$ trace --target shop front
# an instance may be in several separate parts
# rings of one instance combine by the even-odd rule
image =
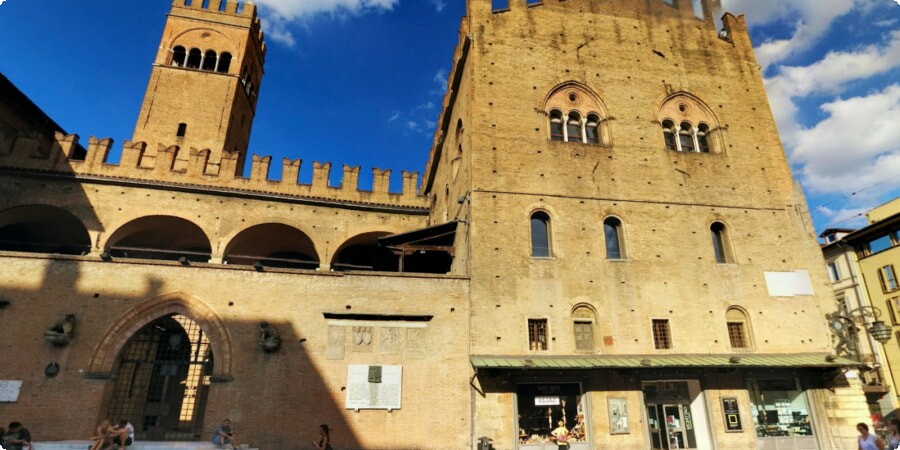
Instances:
[[[478,392],[475,404],[475,427],[477,435],[492,438],[496,449],[558,450],[559,435],[564,434],[570,450],[584,450],[598,448],[672,450],[676,449],[755,448],[762,450],[840,448],[847,432],[841,428],[848,410],[858,409],[851,394],[860,393],[859,405],[866,404],[861,389],[834,382],[834,376],[843,372],[818,356],[795,361],[798,366],[761,366],[770,360],[763,357],[744,362],[751,367],[734,367],[737,363],[705,357],[706,367],[690,366],[691,360],[677,367],[654,367],[653,360],[641,358],[636,368],[628,358],[518,359],[508,358],[474,359]],[[565,365],[585,364],[585,360],[597,364],[619,364],[614,367],[559,367]],[[681,362],[680,358],[669,357],[664,362]]]
[[[588,450],[592,448],[591,442],[590,411],[586,396],[583,392],[581,383],[538,382],[540,383],[521,383],[517,385],[516,395],[518,438],[519,449],[538,450],[557,450],[559,441],[567,442],[571,450]]]

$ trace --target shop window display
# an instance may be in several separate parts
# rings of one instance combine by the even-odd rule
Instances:
[[[751,410],[758,437],[813,436],[805,393],[799,387],[795,379],[758,379],[749,381],[749,389],[751,400]]]
[[[588,439],[585,416],[584,397],[579,384],[570,383],[568,384],[521,384],[517,388],[519,440],[521,446],[555,444],[555,440],[552,434],[553,430],[557,428],[560,421],[564,421],[566,429],[569,430],[568,439],[571,448],[577,448],[579,443],[586,443]]]

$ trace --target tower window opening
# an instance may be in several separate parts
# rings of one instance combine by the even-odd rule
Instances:
[[[590,144],[599,144],[600,142],[599,124],[600,120],[598,116],[594,114],[589,114],[587,120],[585,127],[586,141]]]
[[[219,57],[216,72],[223,73],[228,73],[230,69],[230,65],[232,60],[232,55],[228,52],[223,52]]]
[[[694,152],[696,147],[695,146],[693,128],[691,124],[687,122],[683,122],[680,127],[679,134],[679,139],[681,147],[681,152]]]
[[[675,123],[670,120],[667,120],[662,123],[663,129],[664,137],[666,148],[669,150],[677,151],[678,147],[676,141],[676,128]]]
[[[176,136],[179,137],[185,137],[186,133],[187,125],[186,123],[179,123],[177,130]]]
[[[716,222],[711,225],[710,229],[715,257],[718,264],[724,264],[732,262],[732,260],[728,246],[728,239],[726,226],[720,222]]]
[[[553,110],[550,114],[550,123],[551,141],[564,141],[563,120],[562,112],[558,110]]]
[[[217,52],[210,50],[205,53],[202,62],[202,70],[209,71],[215,71],[217,64]]]
[[[528,319],[528,330],[529,346],[530,350],[535,351],[535,350],[542,351],[548,350],[548,332],[547,319]]]
[[[709,131],[709,126],[705,124],[701,123],[698,127],[697,131],[697,135],[698,151],[702,153],[710,153],[709,137],[708,139]]]
[[[196,48],[192,48],[189,53],[188,56],[186,67],[192,69],[199,69],[201,65],[202,59],[202,54],[201,50]]]
[[[176,46],[173,50],[172,65],[178,67],[184,67],[186,60],[186,49],[182,46]]]
[[[531,215],[531,244],[533,257],[542,257],[546,258],[551,256],[550,239],[550,218],[548,214],[542,211],[538,211]]]
[[[665,319],[652,319],[652,327],[654,343],[654,347],[659,350],[672,348],[672,342],[669,324],[669,320]]]
[[[622,222],[617,218],[611,217],[604,220],[604,235],[606,243],[606,251],[607,259],[616,260],[624,259],[624,249],[622,243]]]
[[[581,117],[577,112],[572,112],[568,114],[567,125],[568,142],[583,142],[582,128]]]

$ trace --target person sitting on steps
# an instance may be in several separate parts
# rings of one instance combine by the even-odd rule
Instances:
[[[119,421],[118,426],[115,428],[112,441],[115,449],[125,450],[134,442],[134,429],[127,420],[124,419]]]
[[[213,436],[212,441],[219,449],[226,445],[230,445],[232,449],[238,449],[239,445],[237,441],[235,432],[231,427],[230,419],[225,418],[222,422],[216,429]]]
[[[88,450],[102,450],[111,448],[113,444],[112,440],[114,436],[114,430],[111,426],[109,420],[104,420],[97,426],[96,435],[91,437],[91,440],[95,442],[93,444]]]

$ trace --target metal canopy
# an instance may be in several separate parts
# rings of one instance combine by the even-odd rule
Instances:
[[[822,368],[860,366],[859,362],[847,358],[835,357],[825,354],[805,354],[771,355],[745,354],[747,355],[647,355],[625,356],[566,356],[562,357],[544,356],[473,356],[470,361],[475,369],[642,369],[665,368],[692,368],[711,367],[716,368],[733,367],[756,368]]]

